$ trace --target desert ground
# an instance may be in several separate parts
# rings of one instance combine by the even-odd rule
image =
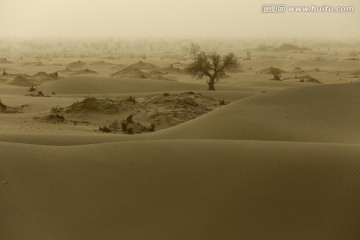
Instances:
[[[97,40],[15,40],[0,40],[0,239],[64,239],[68,240],[91,239],[280,239],[352,240],[360,238],[360,43],[355,41],[247,40],[198,40],[197,44],[205,51],[215,50],[220,54],[234,53],[240,65],[238,69],[230,71],[215,84],[216,91],[207,91],[206,78],[198,79],[187,73],[186,68],[193,61],[190,51],[192,40]],[[275,68],[281,70],[281,78],[276,81],[270,71]]]

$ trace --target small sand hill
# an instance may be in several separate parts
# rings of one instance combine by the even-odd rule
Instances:
[[[290,72],[297,74],[301,73],[305,73],[305,70],[300,67],[296,67]]]
[[[119,59],[112,56],[106,56],[108,57],[104,57],[101,59],[110,60],[117,60]]]
[[[121,70],[117,72],[112,74],[111,76],[113,77],[124,78],[151,78],[151,75],[141,71],[135,68],[129,67],[126,68]]]
[[[75,75],[90,74],[97,74],[99,73],[95,71],[90,69],[84,69],[80,70],[76,70],[71,72],[71,75]]]
[[[114,64],[107,62],[103,60],[99,61],[97,61],[90,64],[93,65],[100,65],[101,66],[114,65]]]
[[[13,63],[6,58],[0,58],[0,64],[11,64]]]
[[[300,51],[307,50],[311,50],[311,49],[303,47],[299,47],[295,45],[286,43],[283,44],[278,47],[274,49],[277,51],[289,51],[293,50],[292,51],[296,50]]]
[[[297,76],[295,77],[299,79],[300,78],[299,82],[305,82],[316,83],[320,83],[322,82],[314,78],[309,75],[304,75],[306,76]]]
[[[6,106],[8,105],[3,104],[1,100],[0,101],[0,113],[20,113],[22,108],[22,106],[18,107]]]
[[[274,71],[277,71],[279,73],[285,73],[287,72],[278,68],[271,67],[269,68],[262,69],[257,71],[256,73],[261,74],[273,74]]]
[[[42,66],[44,65],[40,62],[26,62],[24,63],[23,64],[23,65],[28,66]]]
[[[86,64],[86,63],[80,60],[79,61],[73,62],[68,64],[67,67],[71,69],[72,68],[81,68],[87,65]]]
[[[107,120],[114,121],[122,120],[131,115],[144,126],[153,124],[156,129],[162,129],[180,124],[202,115],[220,106],[220,102],[208,97],[192,92],[183,92],[185,93],[173,94],[166,93],[137,98],[131,97],[120,99],[112,99],[108,98],[104,99],[92,97],[88,97],[65,108],[57,109],[52,113],[60,114],[70,118],[79,122],[86,120],[90,124],[96,126],[99,124],[106,125]],[[108,129],[115,132],[121,131],[121,129],[114,129],[111,125]],[[101,116],[100,121],[98,114],[104,114],[108,116]],[[81,118],[85,116],[85,120]],[[141,134],[141,131],[136,132]]]
[[[197,138],[262,140],[277,141],[323,142],[360,143],[360,111],[358,111],[360,103],[360,83],[355,83],[351,84],[319,85],[278,91],[248,98],[231,103],[224,107],[209,113],[194,120],[164,131],[158,133],[163,138]]]
[[[38,82],[34,79],[31,77],[27,75],[16,75],[13,79],[7,82],[7,84],[18,86],[25,87],[29,87],[38,85]]]
[[[138,63],[132,64],[127,67],[129,68],[141,70],[145,70],[147,71],[152,70],[158,68],[157,66],[153,64],[140,61]]]
[[[77,114],[82,113],[95,113],[110,114],[114,114],[129,108],[128,104],[129,105],[133,105],[135,103],[132,101],[128,101],[124,100],[120,101],[115,101],[111,99],[98,99],[94,97],[88,97],[83,100],[79,102],[76,102],[69,106],[65,108],[64,109],[64,113],[73,113]]]
[[[49,73],[43,72],[39,72],[35,74],[34,73],[33,77],[40,78],[45,80],[56,79],[58,78],[58,74],[57,72]]]
[[[71,73],[74,72],[70,69],[68,68],[70,67],[65,67],[67,68],[57,71],[57,72],[64,73]]]

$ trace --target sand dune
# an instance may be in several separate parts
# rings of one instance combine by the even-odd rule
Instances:
[[[119,71],[114,73],[111,75],[112,77],[125,78],[150,78],[151,76],[151,75],[144,72],[136,68],[127,67]]]
[[[80,60],[79,61],[73,62],[68,64],[67,67],[70,68],[81,68],[87,65],[86,64],[86,63]]]
[[[70,73],[72,74],[69,74],[73,76],[74,75],[93,74],[99,74],[95,71],[90,69],[84,69],[80,70],[76,70]]]
[[[128,66],[129,68],[141,70],[152,70],[158,68],[157,66],[153,64],[140,61],[137,63],[135,63]]]
[[[31,78],[31,77],[23,75],[17,75],[12,79],[7,82],[7,84],[23,87],[30,87],[34,85],[38,85],[39,83],[36,82],[36,80]]]
[[[359,215],[360,177],[359,146],[265,142],[227,141],[185,141],[130,142],[72,147],[45,147],[4,143],[0,143],[0,174],[1,190],[0,207],[2,214],[0,221],[0,235],[2,239],[68,239],[145,239],[189,239],[312,239],[317,240],[358,239],[360,235]]]
[[[132,79],[126,78],[122,79],[107,77],[98,78],[94,77],[79,77],[81,76],[59,80],[61,81],[51,82],[47,83],[42,86],[44,90],[51,91],[56,91],[57,93],[76,94],[105,93],[119,93],[146,92],[176,91],[188,90],[203,90],[207,87],[202,83],[181,83],[169,81],[165,81],[148,79]],[[228,91],[232,88],[227,88]]]
[[[107,62],[103,60],[99,61],[97,61],[90,64],[92,65],[114,65],[111,63]]]
[[[289,89],[243,99],[216,110],[187,123],[156,133],[164,137],[174,138],[237,139],[262,140],[292,141],[311,142],[331,142],[360,143],[360,114],[357,110],[360,103],[360,83],[344,84],[316,86]]]

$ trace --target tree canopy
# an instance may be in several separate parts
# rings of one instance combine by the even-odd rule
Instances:
[[[215,80],[217,81],[225,76],[226,72],[232,69],[235,69],[239,67],[239,64],[236,57],[232,52],[224,56],[221,56],[215,51],[208,53],[203,52],[198,53],[195,58],[193,62],[187,67],[187,72],[193,76],[201,79],[205,76],[209,78],[208,83],[207,81],[209,87],[208,90],[215,90]]]

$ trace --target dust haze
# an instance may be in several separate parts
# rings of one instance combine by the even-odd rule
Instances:
[[[359,1],[324,1],[192,0],[0,0],[0,240],[92,240],[105,239],[161,240],[178,239],[196,240],[287,239],[326,240],[360,240],[360,54]],[[341,6],[350,12],[306,12],[306,6],[320,5]],[[300,7],[298,12],[282,8],[283,4]]]
[[[101,37],[134,37],[151,38],[167,37],[171,38],[184,37],[238,38],[251,37],[332,38],[359,38],[360,36],[357,24],[360,20],[359,9],[360,5],[359,1],[287,1],[232,0],[216,1],[199,0],[195,1],[187,0],[107,0],[103,1],[97,0],[90,1],[86,0],[54,0],[50,1],[44,0],[0,0],[0,21],[1,37]],[[355,6],[355,13],[291,13],[265,14],[261,12],[261,6],[265,4],[285,4],[290,5],[316,5]]]

